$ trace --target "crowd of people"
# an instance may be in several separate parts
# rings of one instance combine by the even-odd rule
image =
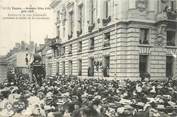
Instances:
[[[174,80],[166,82],[167,81],[149,81],[151,80],[138,81],[122,80],[124,81],[116,80],[90,79],[68,78],[60,76],[51,77],[47,78],[42,81],[42,85],[40,86],[35,82],[29,81],[27,76],[23,75],[19,75],[17,81],[9,83],[8,82],[4,82],[0,84],[0,117],[177,117],[177,81]]]

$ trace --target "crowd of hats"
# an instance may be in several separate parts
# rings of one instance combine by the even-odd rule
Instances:
[[[11,84],[4,82],[0,84],[0,117],[150,117],[148,116],[155,117],[177,117],[177,81],[172,81],[168,82],[164,81],[134,81],[126,80],[120,81],[116,80],[88,79],[69,78],[56,76],[47,78],[42,81],[42,86],[37,85],[35,82],[31,82],[27,80],[26,76],[20,76],[21,80],[17,82]]]

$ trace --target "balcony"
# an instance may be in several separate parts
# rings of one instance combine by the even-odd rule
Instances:
[[[140,40],[139,43],[142,44],[149,44],[149,41],[147,40]]]
[[[106,25],[111,22],[111,16],[108,17],[102,20],[102,22],[103,26],[107,26]]]
[[[95,23],[93,23],[89,25],[88,28],[88,32],[92,32],[95,26]]]
[[[166,21],[176,21],[177,15],[177,11],[169,8],[168,10],[168,8],[164,10],[164,12],[158,14],[157,17],[157,22]]]
[[[176,20],[177,16],[177,11],[173,10],[167,10],[166,13],[168,19],[171,20]]]
[[[82,34],[82,30],[78,31],[77,32],[77,37],[78,37]]]
[[[58,37],[51,39],[51,40],[49,44],[50,47],[54,49],[57,49],[58,45],[61,45],[61,39],[60,39]]]

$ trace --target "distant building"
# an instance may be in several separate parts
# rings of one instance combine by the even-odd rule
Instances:
[[[0,57],[0,82],[4,81],[7,77],[7,63],[5,59],[5,57]]]
[[[36,46],[34,43],[35,42],[31,42],[28,44],[23,41],[20,43],[16,43],[14,48],[10,50],[6,56],[6,60],[8,65],[8,69],[10,67],[11,70],[13,67],[14,71],[21,72],[25,73],[29,71],[27,70],[31,61],[32,61],[32,55],[34,54]]]
[[[66,0],[54,0],[51,4],[51,6],[57,14],[57,20],[56,25],[58,34],[55,41],[52,46],[55,55],[54,56],[53,65],[55,69],[52,71],[55,73],[70,75],[76,75],[82,78],[86,78],[125,79],[129,79],[136,80],[142,77],[149,75],[154,79],[165,79],[168,77],[176,76],[177,70],[177,61],[176,57],[177,51],[177,40],[176,36],[177,26],[177,10],[176,0]]]
[[[46,67],[45,72],[46,70],[46,76],[52,76],[56,75],[56,73],[51,71],[53,71],[53,69],[55,69],[53,65],[54,65],[54,52],[52,48],[50,47],[52,42],[54,39],[46,37],[44,41],[45,41],[43,45],[42,45],[38,48],[37,53],[38,54],[42,57],[42,63],[45,64],[45,69]]]

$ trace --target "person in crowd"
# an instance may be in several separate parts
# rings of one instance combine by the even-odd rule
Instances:
[[[7,81],[0,84],[0,117],[37,117],[142,117],[151,116],[160,117],[164,116],[177,117],[177,81],[173,80],[168,82],[162,81],[153,81],[145,78],[144,80],[140,81],[133,81],[127,80],[121,81],[117,80],[91,79],[84,79],[64,77],[57,75],[57,76],[47,78],[41,81],[41,85],[37,85],[35,82],[26,80],[27,75],[19,74],[17,79],[21,79],[17,83],[9,84]]]

